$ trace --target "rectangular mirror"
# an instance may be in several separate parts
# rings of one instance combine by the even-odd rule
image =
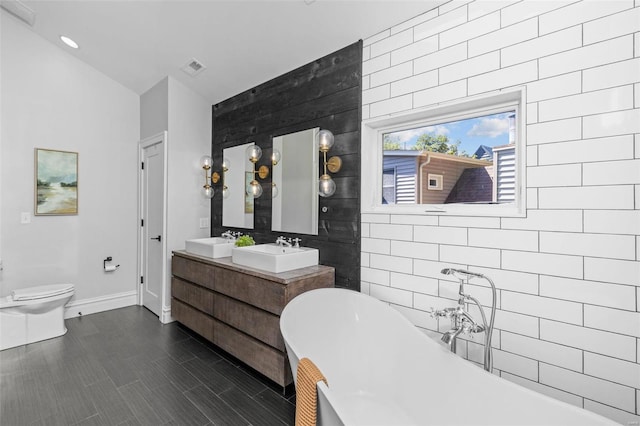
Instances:
[[[317,139],[319,128],[310,129],[273,138],[273,150],[280,153],[280,161],[272,167],[272,192],[276,194],[272,201],[272,231],[318,235],[318,180],[319,176]]]
[[[255,144],[253,143],[248,143],[223,150],[223,160],[227,170],[223,172],[223,181],[226,188],[223,199],[223,211],[222,226],[227,227],[253,229],[254,219],[254,198],[246,195],[245,185],[253,178],[253,166],[246,154],[247,147]]]

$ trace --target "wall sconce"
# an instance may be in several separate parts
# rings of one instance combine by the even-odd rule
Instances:
[[[327,161],[327,152],[330,150],[334,143],[334,135],[328,130],[320,130],[318,134],[319,145],[319,149],[323,154],[323,160],[324,172],[319,179],[319,195],[323,197],[330,197],[336,192],[336,185],[334,181],[327,172],[336,173],[341,169],[342,161],[340,157],[336,156],[330,157]]]
[[[204,171],[205,175],[205,182],[201,191],[203,196],[210,199],[214,196],[214,190],[212,186],[208,183],[214,178],[208,174],[211,169],[213,164],[213,160],[209,155],[204,155],[200,160],[201,166]]]
[[[269,171],[268,167],[263,165],[256,172],[255,166],[262,156],[262,150],[258,145],[254,144],[246,148],[246,153],[253,166],[253,178],[247,186],[246,189],[247,194],[257,198],[261,196],[263,192],[262,186],[260,184],[256,179],[255,175],[257,174],[261,179],[265,179],[269,175]]]
[[[281,159],[281,155],[279,151],[278,150],[274,148],[272,152],[271,159],[272,169],[279,163]],[[275,182],[272,179],[272,198],[276,198],[278,195],[279,191],[277,186]]]
[[[216,184],[222,180],[223,186],[223,197],[227,198],[229,194],[228,188],[224,183],[224,174],[221,176],[218,172],[214,172],[209,176],[209,172],[212,168],[213,164],[213,160],[209,155],[204,155],[200,160],[200,162],[205,174],[205,182],[201,191],[203,196],[210,199],[214,196],[215,192],[213,186],[209,182]],[[226,173],[228,170],[229,161],[226,159],[224,159],[223,166],[223,173]]]

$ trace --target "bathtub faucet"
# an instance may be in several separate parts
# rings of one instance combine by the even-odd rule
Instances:
[[[496,306],[496,295],[497,291],[494,282],[488,277],[482,274],[461,269],[445,268],[440,272],[445,275],[452,275],[459,280],[458,305],[454,307],[437,310],[431,309],[430,315],[435,318],[444,317],[451,319],[451,329],[444,333],[441,340],[448,345],[451,351],[455,353],[456,349],[456,340],[460,334],[465,333],[469,334],[485,332],[484,353],[484,369],[491,372],[492,368],[492,363],[491,342],[494,325]],[[492,293],[492,303],[490,321],[487,322],[485,313],[483,308],[478,300],[470,295],[464,292],[464,284],[474,278],[481,278],[487,281],[491,285]],[[465,308],[465,303],[474,302],[478,308],[482,318],[482,325],[476,322]]]
[[[476,333],[480,333],[485,331],[485,327],[474,320],[470,313],[465,310],[463,304],[459,304],[457,307],[447,308],[440,310],[434,310],[432,307],[431,316],[435,318],[440,317],[451,318],[451,329],[443,334],[441,341],[448,345],[451,351],[455,353],[456,351],[456,340],[459,335],[463,333],[467,334]]]

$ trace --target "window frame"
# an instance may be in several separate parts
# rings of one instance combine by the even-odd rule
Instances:
[[[438,174],[428,173],[427,181],[427,190],[436,190],[440,191],[443,190],[443,176],[442,174]],[[431,182],[433,180],[435,181],[435,185],[431,186]]]
[[[362,144],[361,167],[362,172],[361,195],[361,211],[367,213],[473,216],[522,217],[526,214],[526,87],[517,87],[487,94],[465,98],[393,115],[362,120]],[[383,134],[401,130],[456,121],[479,116],[515,110],[516,188],[516,202],[503,204],[485,203],[416,204],[414,205],[382,204],[383,147],[382,142]]]

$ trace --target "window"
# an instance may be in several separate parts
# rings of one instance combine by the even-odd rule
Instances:
[[[524,89],[518,89],[441,105],[399,116],[363,121],[363,211],[422,213],[500,215],[518,215],[522,213],[524,180]]]
[[[428,176],[428,184],[427,189],[430,190],[442,190],[443,188],[443,175],[433,174],[429,173]]]

